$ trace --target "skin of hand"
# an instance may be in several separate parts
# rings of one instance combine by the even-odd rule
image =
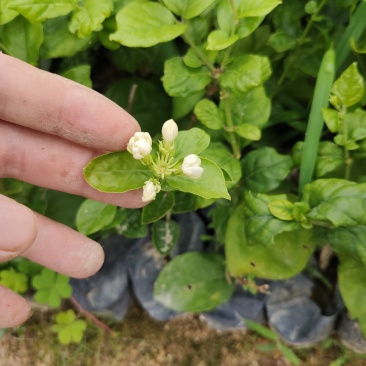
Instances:
[[[120,107],[97,92],[69,80],[36,68],[0,52],[0,178],[15,178],[35,185],[78,195],[123,207],[136,208],[143,206],[141,191],[133,191],[121,194],[109,194],[97,191],[88,185],[83,178],[83,168],[92,158],[105,152],[125,150],[130,137],[141,130],[136,120]],[[75,231],[32,211],[28,208],[7,197],[0,195],[0,263],[20,255],[65,275],[77,278],[87,277],[98,271],[104,261],[104,253],[99,244]],[[29,318],[30,308],[25,299],[0,285],[0,328],[15,327]]]

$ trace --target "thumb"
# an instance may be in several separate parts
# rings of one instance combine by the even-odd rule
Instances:
[[[5,196],[0,195],[0,262],[8,261],[19,255],[27,249],[28,249],[35,239],[37,234],[37,222],[36,215],[28,208]]]

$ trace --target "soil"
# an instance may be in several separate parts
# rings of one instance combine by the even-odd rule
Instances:
[[[56,366],[60,365],[75,366],[177,366],[286,366],[290,364],[278,350],[262,351],[257,348],[267,345],[268,341],[250,332],[240,331],[221,333],[209,328],[195,315],[185,315],[166,322],[153,321],[139,306],[133,306],[122,323],[116,323],[103,319],[106,324],[114,330],[115,335],[109,334],[95,326],[90,325],[82,343],[78,345],[63,346],[59,344],[55,335],[51,329],[53,314],[48,311],[37,310],[25,326],[9,331],[0,342],[0,366]],[[305,350],[295,350],[298,357],[302,360],[301,365],[322,366],[331,365],[333,361],[338,360],[334,366],[350,365],[355,366],[366,366],[366,360],[346,350],[333,338],[321,345]]]

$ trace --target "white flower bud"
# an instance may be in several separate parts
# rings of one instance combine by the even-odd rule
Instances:
[[[136,132],[133,137],[129,140],[127,147],[127,150],[132,154],[134,158],[139,160],[150,154],[150,153],[152,149],[152,140],[150,134],[146,132]]]
[[[142,201],[145,202],[151,201],[155,199],[157,193],[159,193],[161,189],[161,187],[159,183],[154,184],[154,182],[150,180],[145,182],[143,188],[143,192]]]
[[[194,179],[198,178],[202,175],[203,171],[203,168],[199,165],[201,165],[201,161],[199,157],[198,156],[194,154],[190,154],[184,158],[182,165],[182,169],[183,173],[189,177]]]
[[[162,133],[163,139],[167,142],[173,142],[176,138],[178,134],[178,127],[176,123],[172,118],[164,123],[162,129]]]

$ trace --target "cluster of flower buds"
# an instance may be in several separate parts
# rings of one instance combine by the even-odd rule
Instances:
[[[129,141],[127,147],[128,152],[132,154],[134,158],[140,160],[145,165],[149,165],[154,172],[156,177],[146,181],[143,187],[143,194],[142,201],[146,202],[155,199],[156,194],[160,192],[161,188],[160,180],[163,180],[166,176],[183,174],[193,179],[197,179],[203,174],[203,170],[200,158],[194,154],[187,155],[182,162],[178,161],[174,159],[174,142],[178,135],[178,127],[174,120],[170,119],[163,124],[162,131],[163,140],[159,142],[159,151],[156,156],[151,157],[152,147],[152,140],[150,134],[146,132],[137,132]]]

